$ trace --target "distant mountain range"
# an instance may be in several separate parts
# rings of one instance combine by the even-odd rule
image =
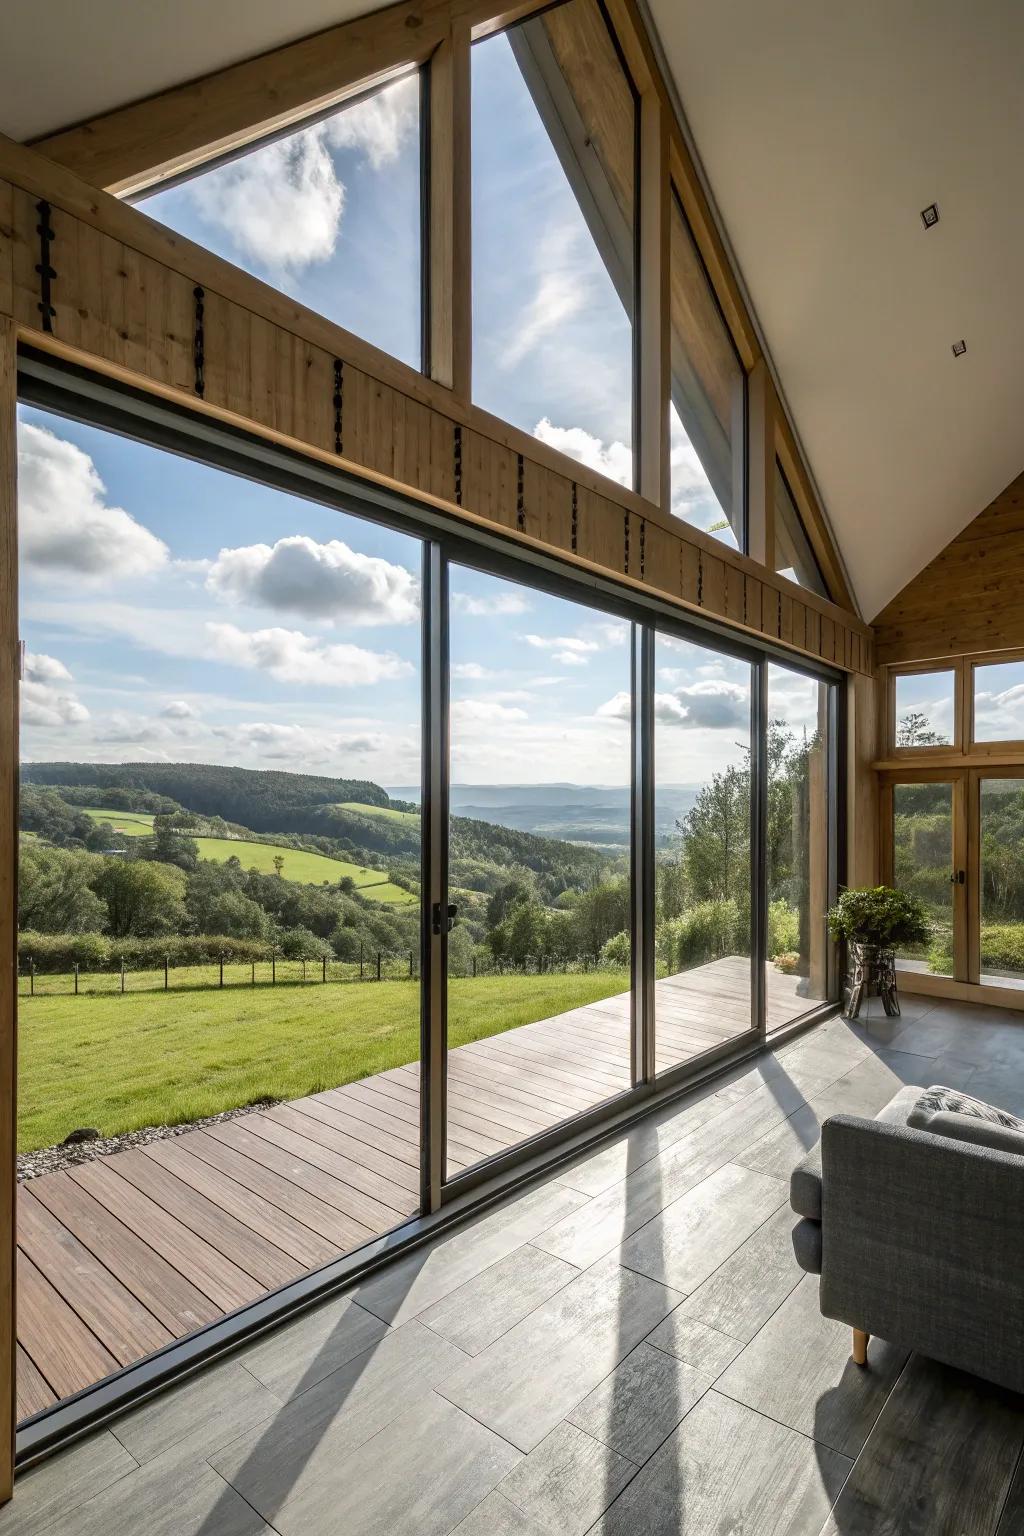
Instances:
[[[451,785],[450,804],[451,813],[531,833],[604,848],[629,846],[630,811],[630,791],[628,786],[585,786],[555,783],[546,785]],[[658,785],[655,797],[655,839],[659,845],[675,833],[675,823],[687,814],[697,799],[699,787],[683,785]],[[420,795],[419,786],[389,786],[387,792],[392,797],[418,803]]]

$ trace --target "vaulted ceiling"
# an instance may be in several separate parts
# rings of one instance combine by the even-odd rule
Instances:
[[[1024,356],[1024,206],[1019,152],[1024,139],[1024,7],[1015,0],[860,0],[854,7],[809,0],[648,0],[650,12],[711,188],[864,614],[870,618],[1024,467],[1018,360]],[[0,55],[0,130],[20,140],[37,136],[371,10],[373,0],[217,0],[153,0],[143,8],[123,0],[51,0],[42,19],[37,0],[5,0]],[[925,231],[919,212],[935,201],[940,223]],[[951,343],[964,339],[968,351],[955,359]]]

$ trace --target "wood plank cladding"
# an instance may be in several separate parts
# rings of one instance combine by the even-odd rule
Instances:
[[[870,633],[855,616],[801,589],[681,522],[655,505],[472,406],[237,269],[21,146],[0,140],[0,205],[0,297],[6,296],[22,339],[251,429],[418,497],[432,499],[453,516],[499,529],[511,540],[537,545],[619,581],[850,670],[871,671]],[[37,203],[44,196],[51,204],[53,335],[41,331]],[[198,301],[202,309],[202,395],[197,390],[196,325]]]
[[[878,665],[929,659],[961,654],[1024,647],[1024,590],[1015,574],[1024,562],[1024,473],[1015,479],[882,610],[873,623]]]

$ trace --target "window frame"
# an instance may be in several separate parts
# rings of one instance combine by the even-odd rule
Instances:
[[[965,736],[964,719],[966,698],[963,659],[959,657],[945,660],[894,664],[886,668],[885,691],[885,732],[886,756],[890,759],[926,763],[937,758],[948,759],[952,754],[963,755]],[[898,678],[916,676],[950,671],[954,678],[953,705],[953,742],[943,745],[897,746],[896,685]]]
[[[1001,756],[1009,752],[1024,752],[1024,738],[1009,736],[988,739],[979,741],[976,737],[976,710],[977,670],[982,667],[1005,664],[1024,663],[1024,648],[1015,650],[972,653],[962,659],[964,674],[964,740],[970,744],[968,750],[974,755]]]

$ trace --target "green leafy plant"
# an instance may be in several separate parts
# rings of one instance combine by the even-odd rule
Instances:
[[[844,891],[827,915],[829,930],[834,939],[888,948],[916,945],[924,942],[930,937],[930,928],[925,907],[917,897],[888,886],[880,886],[873,888],[855,888]]]

